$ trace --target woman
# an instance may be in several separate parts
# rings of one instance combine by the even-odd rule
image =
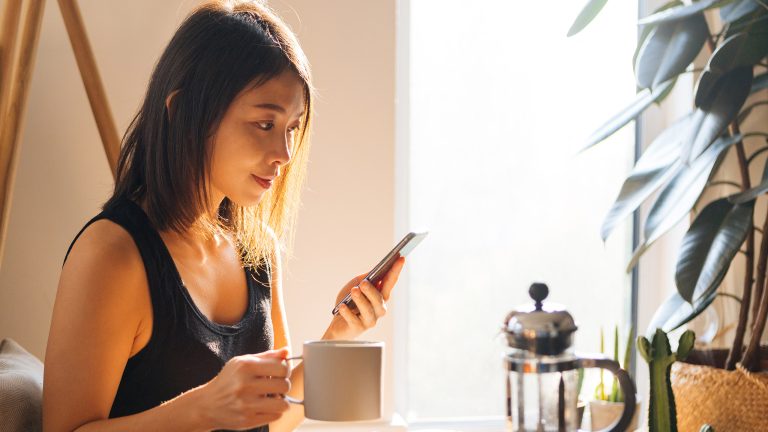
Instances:
[[[302,365],[290,371],[285,361],[289,340],[282,299],[279,244],[289,242],[309,146],[308,135],[312,104],[312,90],[308,64],[293,34],[278,17],[261,4],[243,1],[211,2],[196,9],[181,25],[156,65],[142,106],[123,140],[114,194],[73,240],[64,262],[56,298],[45,360],[43,423],[45,432],[135,430],[189,431],[228,430],[292,430],[303,420],[303,408],[286,404],[285,393],[302,399]],[[385,304],[404,264],[401,258],[377,288],[357,276],[340,291],[337,300],[351,292],[355,308],[344,307],[329,325],[322,339],[354,339],[386,313]]]

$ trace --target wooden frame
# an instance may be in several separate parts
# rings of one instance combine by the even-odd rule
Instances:
[[[0,263],[4,254],[21,133],[29,88],[40,31],[44,7],[44,0],[27,0],[23,29],[19,29],[22,9],[22,0],[6,0],[0,37],[0,121],[0,205]],[[58,0],[59,5],[75,56],[113,177],[115,176],[120,146],[120,140],[82,19],[76,0]],[[17,46],[17,37],[20,31],[21,38]]]

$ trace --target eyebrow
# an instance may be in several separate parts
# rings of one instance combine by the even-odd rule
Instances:
[[[284,114],[287,112],[285,108],[277,104],[269,103],[264,103],[260,104],[257,104],[251,105],[257,108],[261,108],[276,111],[281,113]],[[303,117],[304,113],[303,111],[299,113],[297,117]]]

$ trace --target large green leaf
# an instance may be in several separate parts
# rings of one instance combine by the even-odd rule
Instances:
[[[742,204],[750,201],[755,199],[759,196],[765,194],[768,190],[768,179],[766,179],[764,173],[764,177],[761,183],[750,189],[746,191],[736,194],[732,195],[728,197],[729,201],[735,204]]]
[[[697,158],[691,163],[686,165],[670,182],[650,209],[644,230],[646,242],[650,243],[657,239],[690,211],[703,189],[718,157],[733,144],[742,138],[737,135],[719,139],[709,147]]]
[[[735,204],[742,204],[748,201],[754,200],[758,197],[768,192],[768,159],[766,161],[760,183],[748,190],[739,193],[733,194],[728,197],[729,201]]]
[[[768,27],[768,8],[764,7],[760,7],[756,12],[745,16],[738,19],[729,24],[726,30],[725,39],[726,39],[738,33],[748,32],[755,33],[764,33]]]
[[[768,88],[768,72],[759,75],[754,77],[750,91],[750,94]]]
[[[650,195],[669,180],[680,169],[680,149],[684,132],[688,127],[690,116],[685,116],[659,134],[643,153],[630,174],[623,184],[619,194],[604,220],[601,229],[601,236],[604,242],[614,229],[616,225],[637,209]]]
[[[757,9],[760,5],[754,0],[738,0],[720,7],[720,16],[723,22],[729,23],[737,20],[751,13]]]
[[[679,252],[676,273],[676,283],[679,294],[690,303],[695,299],[716,290],[752,226],[754,199],[741,204],[734,204],[727,198],[721,198],[710,203],[698,214],[683,238]]]
[[[717,297],[716,291],[707,296],[694,300],[693,304],[689,303],[681,297],[679,293],[675,292],[669,297],[665,301],[655,312],[646,331],[646,334],[653,334],[658,327],[666,332],[672,331],[687,323],[704,311]]]
[[[715,83],[708,99],[693,114],[690,131],[683,148],[683,160],[692,161],[720,135],[741,109],[750,91],[752,79],[752,67],[740,67],[725,74]]]
[[[633,56],[632,60],[633,70],[634,70],[639,52],[645,41],[651,32],[655,27],[654,25],[645,25],[642,29],[639,37],[637,43]],[[652,13],[656,13],[676,6],[683,5],[683,2],[679,0],[672,0],[658,8]]]
[[[695,93],[695,105],[699,107],[710,103],[713,97],[716,86],[722,76],[738,67],[752,67],[768,54],[768,19],[761,23],[754,23],[744,26],[743,30],[728,37],[715,49],[698,81]]]
[[[694,103],[696,107],[711,103],[711,97],[714,96],[714,92],[715,86],[722,75],[705,69],[700,75],[696,83],[694,91]]]
[[[646,250],[659,238],[687,215],[701,194],[720,155],[741,138],[737,136],[718,139],[695,160],[689,164],[683,164],[679,170],[662,191],[651,208],[645,222],[644,233],[644,241],[635,252],[628,266],[628,270],[635,266]]]
[[[694,103],[698,107],[712,103],[712,99],[717,95],[715,92],[718,83],[723,75],[740,66],[754,65],[751,59],[755,54],[749,55],[748,50],[746,47],[750,40],[748,33],[739,33],[730,37],[717,47],[707,63],[707,65],[696,84]],[[759,57],[753,60],[756,62]]]
[[[706,69],[721,74],[742,66],[752,66],[756,64],[764,57],[768,54],[768,34],[761,29],[754,27],[746,31],[738,33],[729,37],[714,51],[709,60]]]
[[[652,30],[641,47],[636,59],[635,71],[638,85],[642,88],[653,88],[684,71],[700,51],[709,35],[707,24],[702,13],[698,13],[683,19],[661,23]]]
[[[675,81],[674,79],[660,85],[653,90],[645,89],[638,93],[632,103],[625,108],[613,117],[591,134],[581,151],[583,151],[597,144],[605,139],[634,119],[656,100],[661,98],[664,94],[674,86]]]
[[[654,24],[664,22],[668,22],[683,19],[700,13],[706,9],[715,6],[721,0],[702,0],[689,5],[684,5],[667,9],[663,11],[655,13],[639,20],[638,24],[643,25]]]
[[[589,0],[575,20],[568,32],[567,36],[569,37],[578,33],[586,27],[598,14],[603,8],[607,2],[607,0]]]

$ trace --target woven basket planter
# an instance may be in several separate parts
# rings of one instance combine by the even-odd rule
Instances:
[[[679,362],[672,365],[671,379],[677,410],[678,432],[698,432],[703,424],[708,423],[718,432],[739,431],[768,431],[768,372],[752,373],[740,367],[733,371],[728,371],[716,367]]]

